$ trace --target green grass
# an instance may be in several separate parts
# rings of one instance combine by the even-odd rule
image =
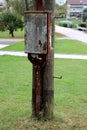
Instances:
[[[31,118],[31,102],[32,94],[31,96],[32,90],[32,66],[26,57],[3,56],[2,56],[0,58],[0,129],[3,130],[20,130],[20,129],[24,130],[28,129],[29,130],[87,130],[87,70],[86,72],[87,65],[87,61],[85,60],[73,60],[59,59],[55,59],[54,70],[54,76],[61,76],[64,77],[60,80],[55,79],[54,85],[55,89],[54,104],[54,119],[44,122],[46,121],[36,121],[32,119]],[[87,54],[87,45],[82,43],[82,42],[71,40],[56,40],[55,43],[55,52],[57,53],[78,54]],[[5,48],[3,48],[3,50],[24,51],[24,43],[23,41],[12,45]]]
[[[10,130],[15,124],[17,124],[20,119],[24,117],[29,117],[31,109],[31,81],[32,83],[31,76],[31,65],[28,61],[27,58],[22,58],[7,56],[2,56],[4,57],[0,57],[0,119],[1,123],[0,125],[0,129],[6,130]]]
[[[22,42],[18,42],[16,43],[11,45],[1,49],[1,50],[14,51],[24,51],[24,47],[25,49],[24,45],[24,41],[20,41]]]
[[[0,129],[3,130],[20,130],[20,129],[24,130],[28,129],[29,130],[87,130],[87,70],[86,72],[87,65],[87,61],[85,60],[73,60],[55,59],[54,75],[57,76],[63,75],[61,76],[64,77],[60,80],[55,79],[54,85],[55,87],[54,108],[54,119],[45,122],[43,121],[36,121],[32,119],[31,118],[31,103],[32,77],[32,67],[30,63],[27,59],[26,57],[21,57],[5,56],[1,56],[0,59]]]
[[[55,43],[55,53],[59,53],[68,54],[87,54],[87,44],[85,44],[79,41],[73,40],[56,40]]]
[[[87,44],[85,44],[79,41],[73,40],[57,40],[59,39],[55,40],[55,46],[54,44],[55,48],[55,53],[72,54],[87,54]],[[0,50],[5,50],[20,51],[24,51],[25,47],[24,46],[24,42],[22,41],[23,42],[19,42],[10,46],[6,47]]]
[[[23,38],[24,36],[24,29],[23,31],[19,30],[15,31],[14,30],[14,34],[15,38]],[[12,38],[10,34],[9,36],[9,31],[3,31],[5,32],[0,31],[0,38]]]

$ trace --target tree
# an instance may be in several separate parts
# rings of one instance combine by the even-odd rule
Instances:
[[[67,9],[67,2],[63,5],[59,5],[55,3],[55,16],[58,17],[66,17]]]
[[[26,1],[27,1],[27,5],[28,9],[31,9],[33,5],[32,4],[32,0],[11,0],[7,0],[7,8],[10,9],[12,8],[12,11],[18,14],[23,15],[24,13],[25,7],[26,9],[26,3],[25,5]]]
[[[86,7],[83,11],[82,16],[83,22],[86,22],[87,20],[87,9]]]
[[[20,17],[17,16],[9,12],[4,12],[6,13],[2,13],[0,16],[0,30],[2,31],[9,30],[9,34],[13,37],[14,37],[14,31],[15,31],[20,28],[22,31],[23,27],[23,22]]]

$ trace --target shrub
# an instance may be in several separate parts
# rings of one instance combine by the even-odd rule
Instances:
[[[64,27],[68,27],[72,28],[73,26],[72,22],[67,20],[63,20],[59,22],[59,25]]]
[[[68,24],[66,23],[62,23],[63,28],[64,27],[68,27]]]
[[[83,22],[87,22],[87,9],[86,7],[83,11],[83,17],[82,15]]]
[[[79,25],[80,27],[84,27],[85,28],[86,27],[86,23],[80,23]]]

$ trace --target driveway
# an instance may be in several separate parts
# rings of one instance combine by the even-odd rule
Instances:
[[[75,30],[70,28],[67,28],[59,26],[56,25],[55,28],[55,32],[60,33],[72,39],[77,40],[83,42],[87,44],[87,33],[86,33],[82,31]]]

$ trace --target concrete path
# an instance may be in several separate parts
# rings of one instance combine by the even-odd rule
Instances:
[[[1,49],[8,46],[10,45],[6,45],[0,44],[0,49]]]
[[[1,39],[0,37],[0,49],[10,45],[24,40],[25,39]]]
[[[61,33],[62,34],[72,39],[78,40],[83,42],[87,44],[87,33],[86,33],[82,31],[75,30],[70,28],[67,28],[59,26],[55,26],[55,32]]]
[[[0,44],[7,44],[5,45],[13,44],[17,42],[23,41],[25,39],[21,38],[16,38],[18,39],[15,38],[11,38],[13,39],[9,38],[10,39],[6,38],[7,39],[3,38],[5,39],[0,38]]]
[[[87,60],[87,55],[81,55],[67,54],[54,54],[54,58],[68,59],[76,59]],[[19,56],[26,56],[28,55],[23,52],[19,52],[15,51],[17,52],[13,51],[0,51],[0,55],[3,56],[1,55],[6,55]]]
[[[87,55],[83,55],[71,54],[55,54],[54,56],[55,58],[68,59],[76,59],[83,60],[87,60]]]
[[[24,54],[26,53],[19,51],[21,52],[15,51],[4,51],[0,50],[0,56],[5,55],[6,55],[19,56],[27,56],[27,54]]]

